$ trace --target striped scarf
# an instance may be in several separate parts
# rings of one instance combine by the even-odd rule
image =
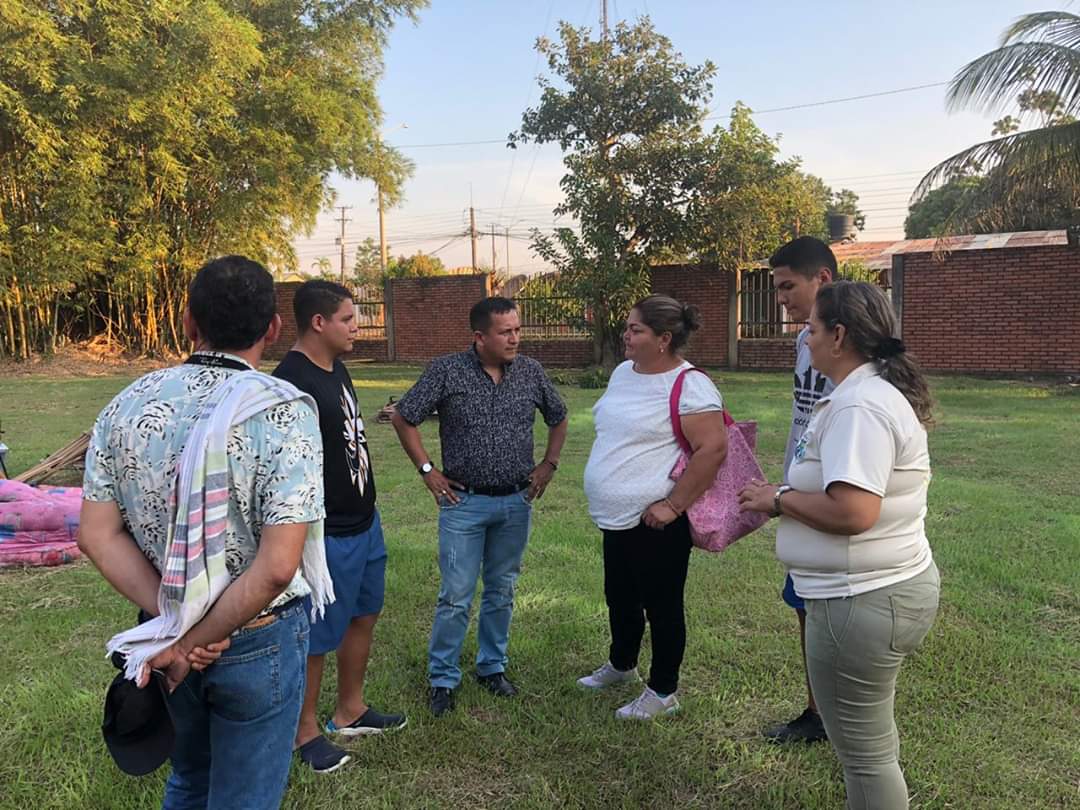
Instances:
[[[202,619],[231,582],[226,563],[225,545],[230,479],[227,451],[230,428],[271,407],[299,400],[318,412],[314,400],[287,382],[254,370],[235,374],[217,386],[205,402],[182,453],[174,493],[175,519],[170,523],[158,600],[159,616],[113,637],[106,646],[110,656],[116,650],[127,656],[125,675],[134,680],[143,664],[173,644]],[[335,599],[326,562],[322,520],[309,523],[300,571],[311,589],[312,621]]]

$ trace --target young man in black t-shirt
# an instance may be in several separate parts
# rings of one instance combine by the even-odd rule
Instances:
[[[326,652],[337,652],[338,690],[335,712],[325,723],[325,732],[348,737],[378,733],[406,725],[405,716],[381,714],[364,702],[363,687],[374,626],[383,605],[386,550],[376,503],[375,484],[363,422],[351,378],[340,357],[350,351],[356,334],[354,309],[350,290],[333,282],[313,280],[298,287],[293,301],[299,340],[273,372],[316,399],[324,453],[325,537],[328,564],[337,599],[311,627],[306,691],[295,742],[302,760],[317,772],[326,773],[343,765],[350,757],[319,731],[316,713]]]

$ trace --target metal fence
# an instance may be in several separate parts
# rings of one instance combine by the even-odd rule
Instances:
[[[589,336],[587,307],[580,301],[569,296],[528,296],[515,298],[522,326],[522,337],[549,339],[580,339]]]
[[[353,305],[358,332],[358,338],[364,340],[378,340],[386,338],[385,317],[385,303],[383,299],[383,289],[376,287],[359,287],[354,289]]]
[[[742,271],[738,291],[740,317],[738,327],[738,338],[743,339],[795,337],[804,326],[805,322],[788,320],[786,310],[778,303],[770,269]],[[863,271],[859,274],[869,276],[855,280],[875,280],[892,301],[891,270]],[[840,278],[845,277],[841,269]]]

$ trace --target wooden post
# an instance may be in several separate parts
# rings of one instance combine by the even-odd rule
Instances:
[[[387,358],[388,362],[396,362],[396,342],[394,325],[393,288],[393,280],[388,278],[384,282],[383,299],[384,297],[384,327],[387,343]]]
[[[729,274],[728,329],[728,366],[733,369],[739,369],[739,323],[741,315],[740,294],[742,272],[738,269]]]
[[[904,286],[904,256],[898,253],[892,255],[891,286],[890,292],[892,303],[898,322],[898,337],[902,337],[903,331],[903,308]]]

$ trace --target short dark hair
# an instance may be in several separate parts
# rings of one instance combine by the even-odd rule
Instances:
[[[353,294],[349,289],[337,283],[326,280],[309,280],[300,285],[295,292],[293,300],[293,308],[298,334],[302,335],[310,329],[312,318],[317,314],[327,318],[331,318],[344,300],[352,300]]]
[[[490,296],[479,301],[471,308],[469,317],[470,327],[473,332],[485,332],[490,328],[492,321],[492,315],[509,313],[517,309],[516,303],[512,300],[502,296]]]
[[[692,304],[686,304],[666,295],[655,294],[642,299],[634,305],[633,309],[637,310],[643,323],[649,327],[655,334],[660,335],[667,331],[671,334],[670,349],[674,352],[686,345],[692,332],[699,330],[702,324],[698,307]]]
[[[801,236],[781,246],[769,259],[769,268],[789,267],[792,271],[811,279],[823,268],[828,269],[833,279],[837,277],[838,267],[836,258],[830,247],[821,240],[811,236]]]
[[[276,313],[276,300],[273,277],[261,264],[243,256],[231,255],[211,260],[199,270],[190,284],[188,307],[201,335],[212,348],[222,350],[247,350],[264,337]]]

